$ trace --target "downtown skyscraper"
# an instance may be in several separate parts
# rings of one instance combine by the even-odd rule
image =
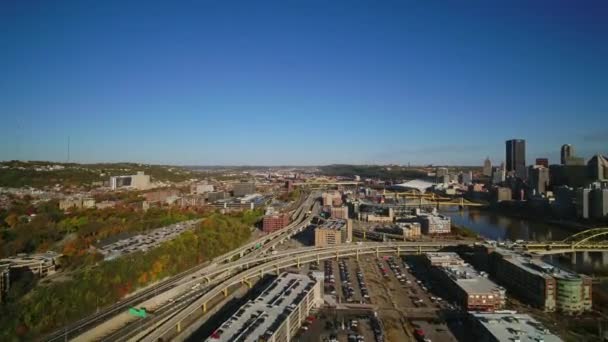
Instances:
[[[506,141],[506,172],[514,172],[515,176],[525,180],[527,174],[526,165],[525,144],[525,140],[521,139],[514,139]]]

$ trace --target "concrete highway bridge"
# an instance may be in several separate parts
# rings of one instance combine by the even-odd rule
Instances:
[[[365,255],[371,255],[375,256],[388,255],[417,254],[438,251],[448,247],[464,244],[464,241],[444,241],[440,242],[406,242],[345,244],[329,247],[302,247],[253,260],[251,259],[242,260],[219,268],[213,271],[197,280],[205,283],[209,290],[201,296],[169,317],[158,317],[154,323],[128,340],[131,341],[158,341],[160,337],[164,340],[170,339],[181,332],[185,325],[208,312],[210,303],[216,303],[223,298],[227,297],[232,287],[246,285],[251,287],[254,279],[262,277],[267,274],[278,274],[287,268],[298,267],[308,263],[345,257],[353,257],[358,258]]]
[[[292,215],[293,221],[288,226],[255,240],[225,254],[217,257],[210,261],[183,272],[171,278],[149,287],[125,299],[71,324],[46,336],[44,341],[62,341],[73,338],[109,320],[130,308],[168,291],[174,291],[185,286],[184,284],[191,285],[193,278],[197,279],[203,274],[221,265],[229,263],[242,258],[256,258],[272,249],[303,229],[309,224],[312,217],[308,212],[319,209],[317,200],[320,196],[319,192],[313,192],[299,199],[299,205]],[[117,336],[118,332],[114,332],[112,336]]]

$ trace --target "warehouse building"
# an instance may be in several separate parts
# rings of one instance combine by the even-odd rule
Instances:
[[[443,283],[450,296],[464,309],[470,311],[477,311],[490,312],[501,309],[505,304],[505,290],[488,279],[484,273],[479,273],[471,266],[463,262],[457,254],[453,253],[426,253],[426,260],[432,274]]]
[[[506,287],[508,291],[531,305],[547,312],[558,311],[570,315],[590,311],[592,307],[592,286],[590,277],[567,271],[545,262],[538,258],[533,258],[505,248],[490,246],[483,246],[477,249],[477,260],[482,260],[485,252],[489,272],[499,283]]]
[[[266,289],[254,300],[249,301],[237,312],[214,331],[207,341],[212,342],[253,341],[284,342],[291,341],[301,326],[303,322],[313,309],[320,307],[322,303],[322,283],[316,279],[305,275],[289,273],[283,273]]]
[[[562,340],[557,336],[553,334],[539,322],[527,314],[521,314],[510,311],[490,313],[471,313],[471,329],[469,329],[474,335],[474,340],[480,342],[512,342],[516,341],[523,342],[561,342]]]

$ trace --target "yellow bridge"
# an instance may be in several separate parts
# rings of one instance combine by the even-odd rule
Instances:
[[[410,199],[418,199],[419,201],[418,205],[422,206],[424,205],[447,206],[458,206],[463,207],[467,206],[472,207],[472,206],[476,207],[483,206],[483,204],[472,202],[468,200],[463,197],[452,198],[438,195],[434,193],[422,193],[415,191],[401,192],[384,192],[383,195],[387,197]]]
[[[602,228],[593,228],[575,234],[561,241],[548,242],[544,243],[527,243],[522,246],[528,251],[535,252],[539,254],[554,254],[574,252],[588,252],[597,251],[599,252],[608,251],[608,227]]]

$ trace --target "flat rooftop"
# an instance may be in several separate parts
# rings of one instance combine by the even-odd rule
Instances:
[[[274,333],[293,310],[297,308],[306,295],[312,290],[317,281],[305,275],[289,273],[283,273],[266,289],[254,300],[249,301],[239,309],[240,310],[227,320],[209,337],[206,341],[229,342],[237,341],[248,342],[256,342],[263,339],[264,335]]]
[[[504,293],[504,289],[493,282],[483,275],[478,272],[471,266],[467,264],[454,266],[452,265],[443,267],[439,266],[443,271],[447,273],[449,277],[461,287],[466,293],[471,294],[495,293],[499,292]]]
[[[340,219],[330,219],[326,221],[321,225],[316,228],[319,229],[336,230],[340,230],[346,226],[347,222],[346,220]]]
[[[509,312],[507,313],[472,313],[473,317],[493,336],[499,341],[513,341],[518,340],[522,342],[536,342],[540,341],[549,342],[559,342],[563,340],[550,332],[540,323],[527,314],[521,314]]]
[[[63,255],[52,251],[48,251],[43,253],[29,254],[23,254],[23,253],[8,257],[0,260],[0,264],[5,265],[15,266],[20,265],[24,265],[40,263],[51,264],[57,259]]]
[[[425,254],[426,258],[433,264],[444,272],[460,287],[468,294],[474,294],[495,293],[499,292],[504,293],[504,289],[488,279],[485,273],[481,273],[461,259],[457,253],[453,252],[430,252]],[[440,264],[450,264],[444,266]]]
[[[535,259],[524,255],[516,251],[511,250],[499,247],[496,247],[495,252],[503,255],[504,259],[518,267],[523,269],[528,272],[546,278],[552,277],[566,279],[577,279],[581,278],[577,273],[570,272],[548,263],[540,259]]]

